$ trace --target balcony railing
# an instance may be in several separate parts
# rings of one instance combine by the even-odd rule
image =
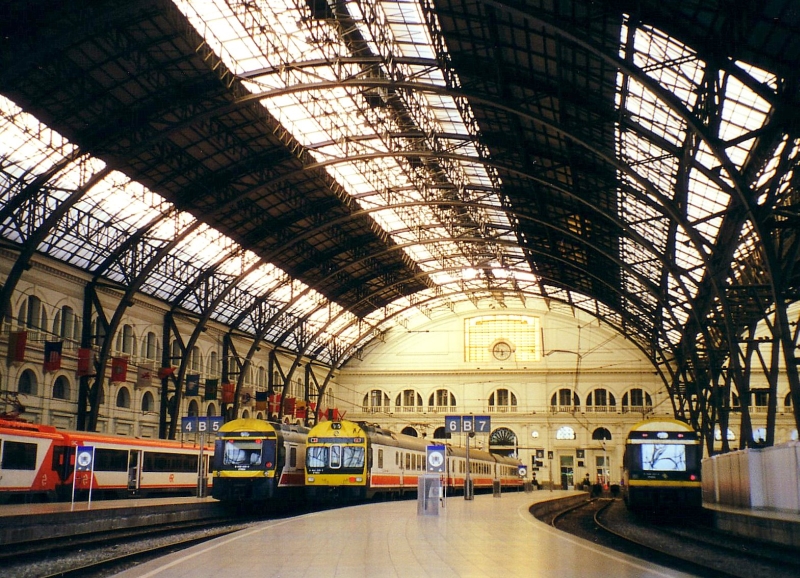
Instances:
[[[488,412],[493,413],[517,413],[517,406],[511,405],[488,405]]]

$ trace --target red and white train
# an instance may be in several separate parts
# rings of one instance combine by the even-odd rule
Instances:
[[[91,488],[93,498],[124,498],[136,496],[179,495],[196,495],[200,486],[211,487],[211,479],[208,475],[208,462],[214,450],[210,447],[201,453],[199,446],[168,440],[134,438],[89,432],[63,431],[50,426],[17,421],[0,420],[0,503],[12,501],[19,502],[69,500],[73,493],[73,483],[76,496],[85,496]],[[91,471],[79,471],[75,478],[75,456],[78,446],[90,446],[94,448],[94,459]]]

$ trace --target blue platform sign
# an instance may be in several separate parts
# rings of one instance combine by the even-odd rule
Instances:
[[[94,456],[94,446],[78,446],[76,451],[75,468],[76,471],[92,471]]]
[[[474,416],[474,431],[477,433],[489,433],[491,430],[491,420],[490,416]]]
[[[426,461],[427,465],[427,472],[432,473],[443,473],[445,470],[445,445],[429,445],[426,449],[427,457]]]
[[[182,418],[182,433],[217,433],[224,422],[224,418],[221,416],[213,416],[209,417],[205,416],[191,416]]]
[[[480,416],[466,415],[464,416],[445,416],[445,431],[448,433],[490,433],[491,429],[491,416]]]
[[[462,431],[461,426],[461,416],[445,416],[445,429],[446,433],[459,433]]]

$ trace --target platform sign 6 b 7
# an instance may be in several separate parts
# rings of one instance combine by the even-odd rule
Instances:
[[[490,433],[491,429],[491,420],[490,416],[481,416],[465,415],[463,416],[445,416],[445,429],[447,433]]]

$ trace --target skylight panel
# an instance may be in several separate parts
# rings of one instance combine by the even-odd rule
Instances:
[[[681,146],[685,137],[686,125],[683,119],[670,109],[642,84],[632,78],[628,78],[628,95],[625,103],[627,111],[631,114],[631,118],[655,134],[665,139],[675,146]]]
[[[404,152],[428,148],[439,155],[437,166],[460,191],[472,184],[492,191],[497,184],[482,165],[443,158],[442,151],[478,157],[480,151],[468,138],[450,142],[439,134],[470,135],[462,116],[464,112],[451,96],[403,90],[389,91],[381,87],[346,86],[312,87],[320,82],[343,83],[357,78],[398,79],[444,85],[445,73],[436,66],[436,52],[419,2],[346,3],[345,7],[360,33],[358,53],[381,56],[381,70],[341,60],[352,55],[352,36],[346,43],[337,24],[311,16],[306,6],[279,0],[268,2],[215,4],[210,20],[202,3],[177,2],[202,34],[213,34],[224,47],[218,53],[223,60],[235,57],[237,66],[244,66],[243,46],[261,46],[268,63],[240,73],[248,77],[246,85],[255,93],[265,95],[261,102],[318,161],[336,161],[325,168],[345,189],[367,208],[386,205],[387,210],[370,214],[391,235],[399,235],[394,240],[410,243],[408,231],[425,231],[418,244],[408,244],[407,254],[421,263],[430,263],[434,257],[460,252],[458,245],[445,243],[442,251],[430,244],[434,230],[427,225],[442,220],[442,210],[421,206],[410,209],[391,208],[394,188],[421,190],[415,197],[407,191],[404,196],[422,201],[432,175],[423,175],[418,168],[412,169]],[[432,139],[402,139],[389,135],[409,131],[409,122],[390,113],[400,105],[423,135],[438,135]],[[510,227],[505,213],[499,210],[478,220]],[[431,64],[406,63],[399,56],[429,59]],[[498,196],[483,194],[481,201],[501,206]],[[454,234],[444,226],[435,231],[445,240]],[[214,30],[221,14],[227,16],[220,32]],[[358,156],[369,157],[366,162],[348,160]],[[396,150],[397,156],[375,156]],[[363,140],[363,135],[375,134],[376,139]],[[304,85],[301,91],[290,90],[295,85]],[[388,99],[394,100],[392,107],[385,106]],[[255,42],[243,40],[249,34]],[[309,18],[298,18],[304,12]]]
[[[694,281],[695,285],[699,284],[703,277],[704,273],[704,263],[702,257],[695,248],[694,244],[682,229],[678,228],[676,232],[675,249],[674,259],[677,266],[687,271],[689,277]],[[696,296],[693,292],[692,297]]]
[[[681,100],[689,110],[693,109],[697,101],[697,86],[702,80],[705,66],[691,49],[674,39],[668,37],[659,30],[648,27],[642,27],[636,30],[634,42],[634,63],[648,75]]]
[[[4,173],[18,177],[28,174],[37,173],[41,174],[47,172],[57,162],[76,151],[77,147],[71,144],[59,134],[49,129],[30,114],[24,112],[12,101],[0,94],[0,140],[3,144],[3,157],[0,170]]]

